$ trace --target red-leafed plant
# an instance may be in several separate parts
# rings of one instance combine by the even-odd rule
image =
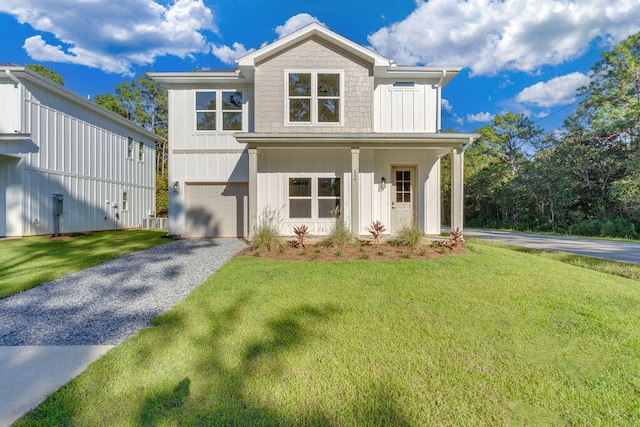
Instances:
[[[380,236],[385,230],[386,232],[386,227],[378,220],[377,220],[371,224],[371,226],[366,228],[366,229],[372,236],[372,243],[374,244],[378,244],[379,242]]]
[[[459,244],[464,243],[463,232],[458,227],[455,229],[450,231],[450,236],[445,240],[440,240],[436,241],[436,245],[441,247],[454,248],[458,246]]]
[[[305,243],[306,238],[309,236],[308,232],[308,228],[306,225],[302,225],[297,227],[295,226],[294,225],[293,230],[297,238],[297,242],[299,247],[302,248],[306,248]]]

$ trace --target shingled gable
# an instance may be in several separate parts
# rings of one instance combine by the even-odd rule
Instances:
[[[393,61],[338,34],[317,23],[312,23],[262,48],[248,54],[240,58],[236,61],[240,70],[244,73],[251,73],[256,64],[289,48],[293,45],[302,41],[313,37],[317,37],[330,43],[369,63],[373,64],[375,72],[384,72],[392,66]]]

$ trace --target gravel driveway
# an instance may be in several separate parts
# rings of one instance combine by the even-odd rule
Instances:
[[[118,344],[150,324],[151,319],[163,313],[182,300],[211,274],[246,246],[238,240],[179,240],[127,255],[41,285],[0,301],[0,346],[15,346],[38,345],[42,346]]]

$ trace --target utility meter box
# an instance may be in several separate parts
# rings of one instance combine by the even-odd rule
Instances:
[[[61,194],[55,194],[54,192],[53,197],[53,214],[56,215],[62,215],[63,213],[63,195]]]

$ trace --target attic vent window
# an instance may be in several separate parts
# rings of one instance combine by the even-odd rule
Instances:
[[[414,87],[415,83],[413,82],[394,82],[393,85],[393,87],[403,88],[404,87]]]

